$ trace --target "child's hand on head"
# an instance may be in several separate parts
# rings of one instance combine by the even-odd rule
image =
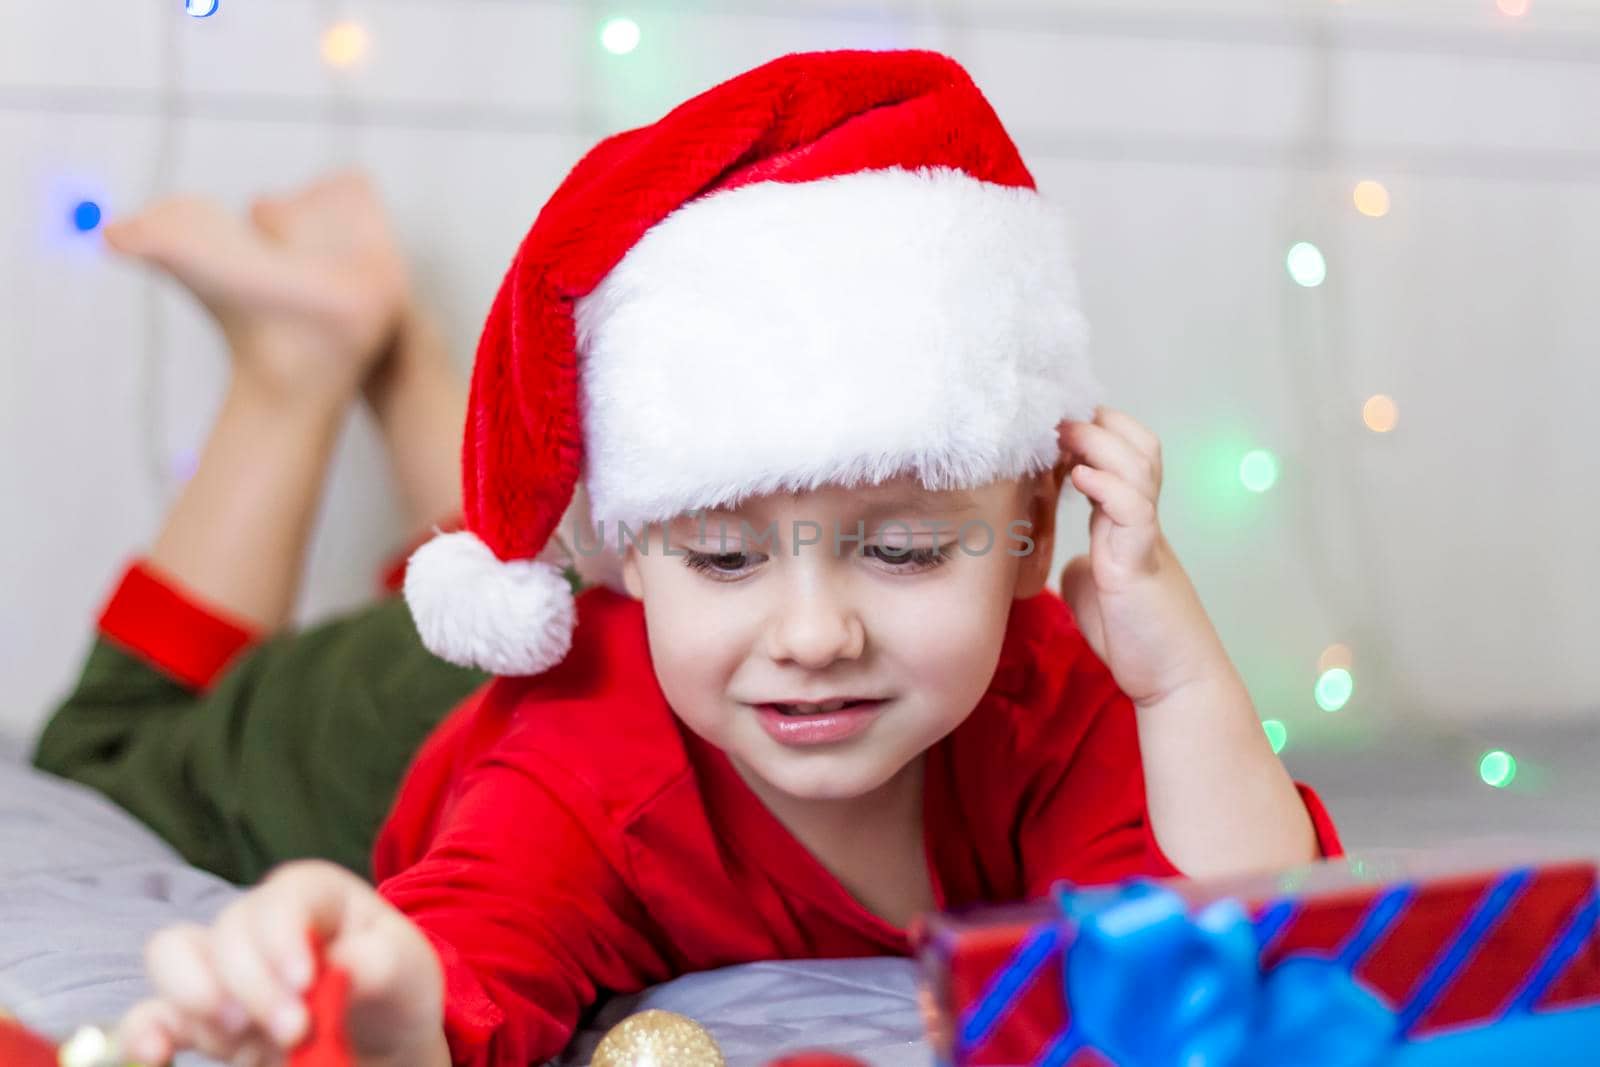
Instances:
[[[132,1008],[119,1026],[119,1043],[129,1057],[150,1064],[166,1064],[178,1050],[193,1049],[218,1060],[240,1064],[275,1063],[307,1036],[309,1020],[303,999],[314,978],[313,938],[325,946],[326,965],[343,969],[349,978],[349,1008],[344,1023],[351,1053],[361,1062],[381,1062],[403,1053],[410,1054],[442,1043],[443,980],[437,957],[424,935],[365,882],[342,868],[319,860],[286,864],[220,914],[213,926],[177,925],[158,932],[146,946],[146,963],[157,996]]]
[[[1225,651],[1189,579],[1160,528],[1157,505],[1163,474],[1160,442],[1151,431],[1124,413],[1100,406],[1092,422],[1063,421],[1057,431],[1071,481],[1091,501],[1089,554],[1071,559],[1062,575],[1062,591],[1091,647],[1106,664],[1121,689],[1139,706],[1148,706],[1192,684],[1211,680],[1218,671],[1230,670]]]
[[[160,268],[193,292],[217,321],[234,352],[239,374],[285,398],[346,401],[388,350],[410,297],[405,263],[372,184],[358,173],[341,171],[285,196],[256,199],[246,221],[207,198],[184,196],[162,200],[134,216],[107,224],[103,236],[112,249]]]

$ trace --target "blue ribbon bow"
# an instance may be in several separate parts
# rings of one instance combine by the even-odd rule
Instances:
[[[1241,906],[1232,900],[1217,901],[1192,915],[1180,896],[1151,882],[1133,882],[1110,890],[1057,890],[1058,903],[1077,931],[1066,959],[1066,985],[1075,1036],[1122,1067],[1264,1067],[1287,1064],[1303,1067],[1369,1067],[1381,1063],[1402,1035],[1398,1016],[1336,961],[1304,956],[1290,957],[1263,975],[1255,927]]]

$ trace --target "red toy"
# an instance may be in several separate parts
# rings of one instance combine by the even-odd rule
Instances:
[[[306,998],[311,1023],[306,1040],[292,1052],[287,1067],[350,1067],[352,1060],[343,1025],[349,990],[349,976],[340,969],[323,966],[319,955],[317,976]],[[0,1013],[0,1067],[60,1067],[60,1051],[53,1042],[25,1028],[19,1022]]]
[[[867,1067],[863,1062],[853,1057],[832,1052],[804,1050],[781,1057],[768,1063],[768,1067]]]
[[[291,1053],[288,1067],[349,1067],[352,1059],[343,1025],[349,991],[349,977],[343,970],[325,965],[318,953],[318,974],[306,996],[310,1025],[306,1040]]]
[[[14,1020],[0,1015],[0,1063],[10,1067],[58,1067],[57,1048],[51,1043],[27,1030]]]

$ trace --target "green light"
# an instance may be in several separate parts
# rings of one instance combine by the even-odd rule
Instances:
[[[1268,450],[1258,449],[1245,454],[1239,465],[1239,478],[1246,488],[1253,492],[1260,493],[1267,491],[1275,484],[1278,476],[1278,464],[1274,455]]]
[[[603,47],[609,52],[616,55],[625,55],[631,53],[638,46],[641,36],[640,26],[632,19],[624,17],[615,17],[605,21],[600,33],[600,39]]]
[[[1343,668],[1334,668],[1322,673],[1315,686],[1315,699],[1320,708],[1327,712],[1334,712],[1344,708],[1353,693],[1353,678],[1349,671]]]
[[[1326,280],[1327,270],[1325,258],[1317,246],[1308,242],[1299,242],[1291,248],[1286,258],[1286,265],[1290,275],[1297,284],[1309,288],[1320,286]]]
[[[1279,720],[1270,719],[1262,721],[1262,726],[1274,753],[1280,753],[1286,745],[1287,739],[1287,730],[1285,724]]]
[[[1515,759],[1508,752],[1501,750],[1493,750],[1486,753],[1480,761],[1479,772],[1481,779],[1487,784],[1496,788],[1503,788],[1509,785],[1516,775],[1517,765]]]

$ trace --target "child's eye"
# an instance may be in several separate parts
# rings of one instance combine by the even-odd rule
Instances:
[[[941,566],[953,555],[953,544],[940,546],[917,548],[880,545],[863,546],[863,554],[878,561],[895,573],[917,573]],[[717,553],[701,553],[684,549],[684,565],[715,580],[726,581],[738,580],[760,563],[760,553],[737,552]]]
[[[897,572],[912,573],[935,568],[946,562],[952,555],[953,544],[919,548],[879,545],[866,545],[862,552],[881,561]]]
[[[706,574],[715,580],[726,581],[740,577],[744,570],[743,564],[755,554],[743,552],[713,553],[701,553],[685,550],[684,563],[689,568]]]

